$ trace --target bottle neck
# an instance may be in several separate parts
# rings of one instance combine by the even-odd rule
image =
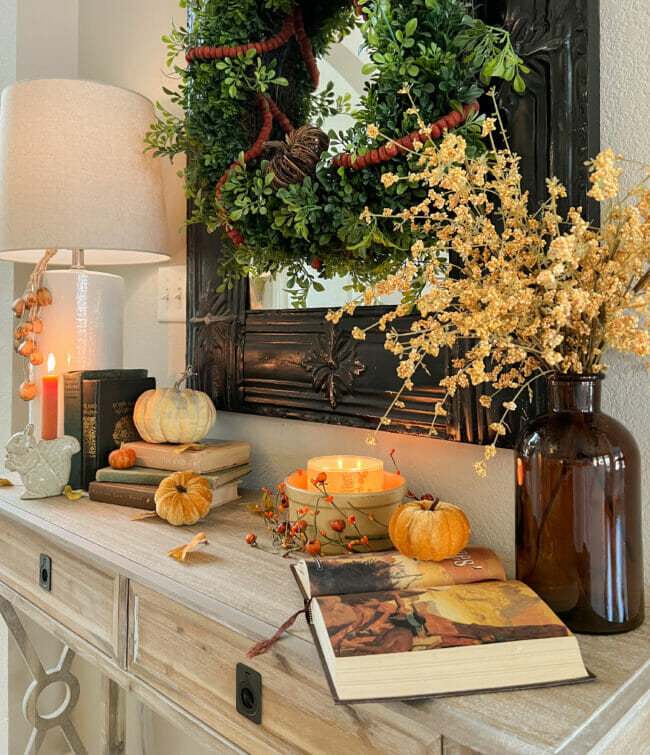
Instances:
[[[591,413],[600,411],[601,405],[601,395],[602,375],[551,375],[548,379],[550,412],[570,412]]]

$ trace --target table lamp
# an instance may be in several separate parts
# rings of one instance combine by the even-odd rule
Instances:
[[[85,269],[84,265],[119,265],[167,260],[166,226],[160,165],[145,148],[144,137],[155,117],[151,101],[132,91],[98,82],[70,79],[44,79],[19,82],[4,89],[0,103],[0,259],[36,264],[47,248],[58,250],[49,265],[69,265],[68,269],[46,272],[47,286],[52,294],[53,304],[42,309],[43,328],[38,347],[43,355],[55,354],[57,370],[121,368],[122,364],[124,280],[115,275]],[[44,367],[35,368],[34,378],[39,386]]]

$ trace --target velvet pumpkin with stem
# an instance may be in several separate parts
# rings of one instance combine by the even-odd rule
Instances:
[[[192,372],[189,368],[180,377],[173,388],[148,390],[139,396],[134,408],[134,423],[141,437],[148,443],[196,443],[206,436],[216,421],[216,410],[210,397],[204,392],[180,387]]]
[[[391,517],[389,524],[389,537],[398,551],[408,557],[423,560],[439,561],[455,556],[464,549],[469,541],[471,529],[467,518],[461,509],[449,503],[443,502],[437,497],[430,500],[410,501],[400,506]]]
[[[175,526],[188,525],[194,524],[209,513],[212,500],[212,492],[208,479],[188,470],[173,473],[161,482],[154,496],[158,516]]]

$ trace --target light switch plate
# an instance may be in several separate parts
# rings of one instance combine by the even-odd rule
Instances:
[[[186,318],[186,268],[182,265],[160,265],[158,269],[158,285],[157,316],[158,322],[185,322]]]

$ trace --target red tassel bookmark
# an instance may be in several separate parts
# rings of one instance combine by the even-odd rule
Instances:
[[[277,642],[284,632],[288,630],[295,622],[298,617],[302,614],[306,614],[309,608],[312,599],[310,598],[305,604],[304,608],[298,611],[294,614],[278,628],[277,632],[270,638],[261,641],[254,645],[247,651],[246,656],[248,659],[252,659],[267,652]]]

